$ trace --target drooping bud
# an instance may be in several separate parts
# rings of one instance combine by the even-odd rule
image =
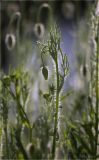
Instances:
[[[64,18],[68,19],[72,19],[74,15],[75,9],[74,3],[73,3],[69,1],[66,1],[62,3],[62,13],[64,17]]]
[[[32,157],[35,149],[34,150],[34,145],[31,143],[29,143],[26,148],[28,156],[31,157]]]
[[[34,32],[37,38],[39,39],[43,38],[45,32],[45,28],[43,24],[41,23],[36,23],[34,27]]]
[[[45,80],[49,79],[48,78],[48,71],[46,67],[44,65],[42,69],[42,73],[43,75]]]
[[[8,50],[11,51],[14,49],[16,42],[16,38],[14,34],[7,34],[5,38],[5,43],[6,45]]]

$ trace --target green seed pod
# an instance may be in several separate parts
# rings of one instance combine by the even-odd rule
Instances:
[[[42,73],[43,75],[45,80],[49,79],[48,78],[48,71],[46,67],[44,65],[42,69]]]

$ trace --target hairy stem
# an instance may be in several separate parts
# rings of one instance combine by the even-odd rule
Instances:
[[[58,115],[59,101],[59,79],[58,66],[58,60],[56,60],[56,65],[55,63],[56,67],[56,75],[57,81],[56,79],[57,84],[55,85],[57,85],[56,92],[56,106],[55,110],[56,108],[55,112],[56,110],[55,116],[54,129],[53,141],[52,152],[52,158],[53,160],[55,156],[56,144],[56,136],[58,128]]]

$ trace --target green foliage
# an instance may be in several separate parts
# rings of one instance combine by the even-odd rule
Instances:
[[[57,134],[59,138],[59,136],[58,129],[59,131],[58,125],[60,120],[59,119],[59,107],[60,97],[60,93],[64,83],[64,80],[68,73],[69,67],[68,63],[67,56],[63,54],[63,53],[60,46],[60,35],[58,34],[59,32],[57,26],[54,26],[54,28],[52,28],[50,32],[49,39],[46,43],[42,43],[40,44],[41,48],[41,55],[43,66],[44,66],[42,72],[46,80],[47,78],[48,73],[46,68],[45,68],[43,59],[43,55],[47,54],[51,56],[52,59],[55,66],[55,74],[56,84],[55,88],[54,93],[55,98],[53,103],[54,107],[55,116],[54,117],[53,139],[52,146],[52,153],[51,158],[54,159],[56,155],[56,148]],[[59,64],[58,59],[60,53],[61,59],[61,65],[63,74],[60,73],[59,68]],[[44,99],[45,97],[47,101],[48,96],[46,97],[44,94]]]
[[[30,101],[29,97],[31,86],[33,86],[30,81],[31,81],[28,73],[19,68],[12,70],[10,70],[8,74],[2,74],[0,82],[0,135],[1,143],[0,150],[1,148],[0,155],[1,159],[39,159],[76,159],[97,159],[99,155],[97,150],[98,144],[98,122],[99,116],[98,112],[99,94],[98,95],[99,87],[98,85],[99,81],[98,75],[99,59],[99,35],[96,39],[97,51],[95,55],[95,68],[94,68],[96,72],[92,74],[91,81],[89,85],[92,89],[91,91],[89,86],[89,92],[76,92],[76,99],[73,103],[73,111],[69,118],[67,114],[61,113],[65,105],[62,101],[73,95],[75,90],[70,90],[65,93],[62,93],[62,89],[64,84],[65,79],[69,71],[68,59],[65,53],[62,52],[60,45],[60,36],[58,28],[55,26],[50,30],[49,38],[46,42],[40,43],[39,42],[42,65],[42,74],[45,80],[49,81],[48,86],[48,91],[44,92],[39,89],[39,109],[40,107],[39,115],[32,121],[26,109],[30,107],[28,101]],[[53,63],[54,69],[54,81],[49,80],[49,68],[45,65],[44,56],[49,55]],[[14,110],[14,121],[10,123],[9,119],[10,109]],[[84,75],[86,78],[86,71],[84,67]],[[92,61],[91,66],[93,68],[93,59]],[[59,66],[59,58],[61,63]],[[76,118],[73,118],[75,114]],[[97,34],[99,31],[98,27]],[[94,85],[92,84],[94,80]]]

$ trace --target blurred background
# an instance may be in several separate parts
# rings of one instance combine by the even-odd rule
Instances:
[[[51,25],[55,22],[56,22],[59,27],[61,31],[62,37],[62,48],[68,55],[68,57],[71,65],[72,63],[73,65],[75,57],[74,52],[74,44],[77,39],[76,40],[77,36],[76,30],[77,32],[79,25],[79,23],[83,23],[81,24],[81,28],[83,24],[84,26],[87,24],[84,24],[85,18],[87,13],[90,6],[94,1],[95,0],[55,0],[53,1],[49,0],[45,1],[39,0],[38,1],[34,0],[25,1],[19,0],[12,0],[14,1],[7,0],[3,0],[1,3],[1,68],[6,72],[7,72],[10,64],[14,66],[18,63],[20,63],[21,55],[23,60],[23,56],[25,56],[24,58],[32,52],[33,55],[34,53],[33,49],[31,52],[31,47],[35,48],[36,42],[37,40],[42,39],[46,36],[49,29]],[[20,53],[14,53],[16,49],[17,44],[21,45],[20,46]],[[26,52],[26,50],[27,49],[29,44],[30,44],[29,50],[28,48]],[[24,59],[25,61],[26,63],[26,59]]]
[[[97,40],[98,38],[95,34],[95,30],[98,25],[94,11],[95,11],[95,3],[98,0],[2,0],[0,3],[0,76],[2,76],[0,82],[0,116],[7,120],[3,122],[4,128],[8,124],[8,142],[6,137],[6,144],[10,141],[13,142],[8,147],[11,155],[15,152],[15,156],[22,156],[25,147],[26,152],[30,154],[29,156],[35,159],[38,157],[44,159],[50,159],[49,156],[51,152],[52,142],[52,138],[58,142],[57,149],[59,146],[59,153],[61,158],[74,159],[91,159],[90,156],[96,158],[97,136],[98,128],[96,129],[98,122],[97,118],[98,116],[98,75],[98,60],[96,60]],[[42,67],[44,67],[41,60],[41,50],[38,42],[46,42],[49,37],[50,28],[56,24],[58,26],[61,36],[61,47],[63,54],[66,54],[69,62],[69,72],[65,79],[63,88],[59,94],[59,110],[58,107],[58,95],[55,82],[56,82],[55,67],[50,56],[45,54],[43,59],[45,67],[48,69],[48,79],[43,77],[42,72]],[[16,147],[16,141],[17,139],[18,153]],[[59,67],[61,63],[60,56],[59,58]],[[95,137],[96,132],[96,140],[92,141]],[[58,129],[62,131],[58,134]],[[0,133],[0,138],[4,134]],[[1,141],[4,144],[3,137]],[[60,80],[61,76],[59,76],[59,84]],[[54,125],[56,121],[58,125]],[[23,144],[23,148],[19,149]],[[1,143],[0,147],[3,148]],[[60,71],[62,67],[58,70]],[[3,128],[1,124],[1,128]],[[15,139],[13,139],[15,135]]]
[[[40,53],[39,49],[37,45],[37,41],[42,41],[47,39],[50,28],[52,26],[56,23],[60,30],[61,34],[61,47],[64,53],[67,54],[70,68],[69,69],[69,74],[66,79],[63,90],[68,89],[76,90],[73,98],[73,95],[71,101],[71,95],[64,104],[73,101],[78,94],[81,99],[79,100],[82,101],[87,93],[87,88],[86,88],[89,77],[85,78],[86,74],[86,70],[88,70],[89,56],[89,46],[88,42],[89,34],[88,15],[91,5],[96,1],[92,0],[52,0],[54,1],[48,0],[44,1],[40,0],[24,0],[26,1],[18,0],[12,0],[14,1],[7,0],[3,0],[1,3],[1,62],[1,69],[7,74],[10,66],[14,68],[17,66],[20,66],[24,68],[24,70],[28,70],[33,77],[34,87],[34,91],[32,96],[34,97],[35,105],[38,105],[38,90],[39,86],[46,91],[47,87],[44,81],[39,73],[39,71],[42,65],[41,62]],[[50,75],[52,71],[52,65],[49,59],[45,59],[46,63],[49,67]],[[67,110],[71,108],[72,104],[68,105]],[[79,102],[78,105],[79,107]]]

